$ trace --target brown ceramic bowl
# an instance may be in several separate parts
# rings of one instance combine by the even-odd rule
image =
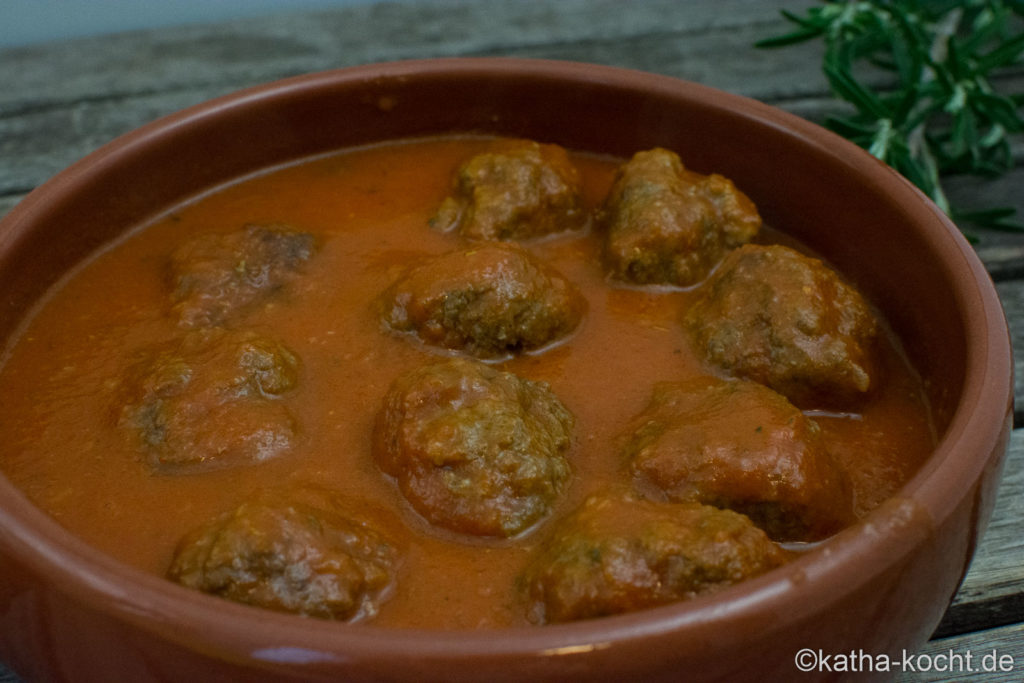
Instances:
[[[260,611],[206,596],[122,565],[74,538],[0,477],[0,657],[30,680],[115,681],[509,680],[777,680],[795,676],[797,651],[897,653],[925,643],[958,587],[989,514],[1010,428],[1012,375],[1007,327],[993,287],[973,251],[939,210],[889,168],[819,127],[762,104],[670,78],[583,64],[497,59],[456,59],[374,65],[301,77],[242,92],[172,115],[118,139],[60,174],[26,198],[0,223],[0,338],[7,338],[28,309],[63,272],[126,229],[194,194],[262,167],[350,145],[453,131],[482,131],[547,140],[567,147],[623,155],[657,145],[675,148],[694,169],[727,174],[757,202],[767,222],[784,228],[850,275],[885,312],[929,386],[941,441],[927,464],[888,504],[792,564],[709,597],[647,611],[565,625],[477,632],[434,632],[331,623]]]

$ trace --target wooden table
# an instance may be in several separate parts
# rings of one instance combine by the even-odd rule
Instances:
[[[816,121],[837,108],[820,73],[820,45],[810,44],[779,51],[757,51],[751,43],[788,29],[777,13],[782,6],[796,11],[816,3],[803,0],[772,2],[760,0],[644,0],[627,3],[616,0],[443,0],[430,2],[389,2],[331,11],[292,13],[270,18],[176,28],[0,50],[0,215],[10,209],[29,191],[66,166],[115,137],[160,116],[240,88],[293,75],[349,65],[408,58],[501,55],[590,61],[668,74],[759,99]],[[993,519],[962,587],[923,655],[971,651],[977,659],[993,650],[1014,657],[1015,672],[985,676],[985,680],[1022,680],[1024,669],[1024,429],[1015,430]],[[1009,318],[1016,348],[1024,341],[1024,235],[986,234],[976,249],[995,280]],[[1017,142],[1017,170],[999,181],[954,180],[951,195],[968,206],[1011,205],[1024,217],[1024,146]],[[1024,92],[1024,67],[1005,77],[1006,86]],[[950,674],[913,674],[900,680],[967,680]],[[1024,397],[1024,372],[1018,364],[1016,394]],[[19,680],[0,664],[0,683]]]

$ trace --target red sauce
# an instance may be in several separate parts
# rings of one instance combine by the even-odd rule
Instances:
[[[515,580],[543,537],[543,527],[506,542],[468,538],[434,529],[409,508],[391,480],[381,474],[368,453],[372,425],[386,390],[397,375],[437,356],[406,337],[384,334],[372,302],[410,262],[460,247],[460,237],[429,229],[428,220],[448,192],[453,168],[484,145],[475,138],[445,138],[390,144],[346,151],[267,171],[221,187],[140,228],[87,262],[56,285],[10,343],[0,374],[0,439],[5,444],[0,469],[39,506],[88,543],[137,568],[163,576],[181,535],[262,490],[285,484],[314,483],[335,490],[394,537],[404,554],[394,593],[374,621],[379,625],[442,628],[485,628],[527,623]],[[288,292],[248,319],[249,327],[282,340],[303,360],[299,386],[285,399],[302,424],[296,449],[261,464],[180,476],[154,474],[117,427],[117,383],[132,352],[181,333],[168,314],[167,260],[176,246],[197,234],[234,231],[247,223],[283,223],[318,235],[323,245]],[[654,383],[708,373],[691,350],[679,319],[694,291],[611,286],[602,267],[598,239],[589,231],[528,243],[528,248],[578,286],[589,303],[583,322],[570,338],[552,348],[502,363],[501,368],[547,383],[576,417],[572,483],[550,517],[556,519],[627,471],[613,444],[627,422],[647,405]],[[935,441],[921,384],[891,333],[883,338],[884,384],[856,414],[816,414],[830,447],[852,480],[858,514],[866,513],[894,493],[930,453]],[[618,159],[573,155],[584,181],[586,206],[596,208],[608,191]],[[781,234],[765,230],[760,241],[786,241]]]

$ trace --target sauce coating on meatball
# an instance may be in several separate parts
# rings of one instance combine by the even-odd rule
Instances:
[[[412,269],[385,292],[379,303],[384,325],[399,332],[413,332],[425,343],[444,348],[463,351],[481,358],[495,358],[521,352],[535,351],[562,339],[573,331],[581,321],[586,304],[576,288],[552,268],[543,264],[517,244],[489,243],[442,255]]]
[[[847,407],[862,397],[873,387],[877,364],[873,350],[878,331],[877,318],[861,295],[841,280],[837,273],[820,261],[784,246],[745,245],[729,255],[711,278],[703,285],[700,297],[685,314],[685,324],[691,333],[697,350],[712,365],[730,375],[750,379],[775,389],[800,407]]]
[[[638,285],[659,284],[690,286],[703,280],[728,251],[750,241],[760,229],[761,219],[754,204],[725,177],[715,174],[706,176],[687,170],[674,152],[659,148],[637,153],[620,168],[602,211],[605,230],[604,259],[613,278]]]
[[[379,603],[392,583],[397,557],[396,549],[376,531],[335,511],[287,500],[247,502],[194,530],[181,540],[167,573],[168,578],[185,586],[241,603],[279,611],[326,619],[352,621],[375,614]]]
[[[289,409],[277,399],[298,384],[300,365],[298,357],[280,342],[249,332],[231,332],[217,328],[191,332],[182,339],[145,351],[122,378],[122,404],[117,407],[117,424],[135,439],[148,465],[159,474],[184,474],[264,461],[282,454],[292,447],[297,424]]]
[[[581,201],[582,179],[564,149],[556,145],[524,140],[505,140],[492,145],[492,150],[473,156],[461,165],[455,175],[452,195],[445,199],[432,219],[431,224],[440,230],[455,230],[464,237],[482,240],[524,240],[584,227],[586,214]]]
[[[250,225],[230,233],[201,235],[180,246],[171,256],[172,293],[173,309],[184,327],[220,325],[242,313],[281,288],[296,275],[302,263],[309,259],[315,251],[316,243],[313,235],[281,226]]]
[[[461,533],[480,536],[510,537],[521,533],[545,516],[571,476],[567,458],[574,418],[545,383],[531,381],[475,361],[457,358],[423,367],[401,376],[389,390],[375,427],[372,451],[379,468],[396,479],[402,493],[418,513],[435,525]]]
[[[556,623],[618,614],[692,598],[758,575],[785,563],[787,554],[743,515],[699,504],[667,503],[611,496],[595,496],[586,500],[582,507],[561,522],[558,529],[524,573],[523,584],[528,595],[531,619],[538,623]]]
[[[730,509],[747,515],[777,541],[815,541],[834,533],[853,520],[851,492],[843,472],[827,450],[818,423],[804,415],[784,397],[767,387],[748,381],[701,378],[693,381],[656,384],[649,405],[631,424],[623,450],[640,485],[673,501],[693,501]]]

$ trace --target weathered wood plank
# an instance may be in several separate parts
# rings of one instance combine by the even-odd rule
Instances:
[[[998,625],[1024,622],[1024,577],[1021,567],[1024,556],[1024,430],[1019,429],[1012,432],[1009,452],[990,524],[979,545],[970,569],[950,608],[936,631],[936,637],[965,633]]]
[[[624,4],[615,0],[563,0],[559,2],[496,2],[492,0],[436,0],[432,2],[386,2],[319,12],[299,12],[242,21],[126,33],[108,37],[10,49],[0,52],[0,78],[10,86],[0,93],[0,116],[80,102],[151,94],[155,91],[203,89],[223,83],[233,87],[326,68],[383,60],[448,55],[510,55],[587,60],[645,69],[711,83],[717,87],[777,101],[793,100],[827,91],[820,70],[820,46],[817,41],[780,50],[757,51],[753,42],[791,29],[777,12],[782,5],[797,12],[816,3],[811,0],[767,3],[756,0],[645,0]],[[1024,66],[1009,77],[1024,80]]]
[[[945,179],[943,184],[952,205],[963,211],[1001,207],[1008,207],[1016,210],[1015,222],[1024,226],[1024,144],[1018,144],[1013,147],[1018,166],[1009,173],[997,179],[961,176],[956,176]],[[976,248],[977,253],[994,279],[1001,280],[1024,277],[1024,232],[1002,232],[991,230],[976,230],[980,238]]]
[[[13,195],[0,196],[0,219],[11,209],[24,198],[24,194],[11,194]]]
[[[0,61],[0,82],[8,84],[0,94],[0,115],[86,100],[209,86],[215,83],[251,83],[334,66],[382,60],[445,55],[528,53],[572,57],[600,52],[597,46],[623,45],[621,49],[608,48],[618,64],[636,50],[636,41],[648,41],[652,48],[663,42],[678,42],[680,52],[711,52],[736,63],[747,62],[733,50],[716,49],[707,36],[721,37],[736,30],[746,31],[743,46],[751,51],[749,36],[763,37],[786,29],[776,4],[752,0],[647,0],[626,4],[613,0],[561,0],[557,2],[498,2],[494,0],[436,0],[432,2],[385,2],[320,12],[301,12],[241,21],[127,33],[109,37],[5,50]],[[796,10],[815,4],[810,0],[793,0],[785,4]],[[659,49],[646,49],[648,63],[659,65]],[[703,50],[690,50],[686,44],[699,39]]]
[[[1017,426],[1024,426],[1024,280],[1020,279],[997,282],[996,287],[1007,318],[1013,347],[1016,351],[1014,362],[1015,368],[1015,395],[1016,401],[1015,412],[1015,422]]]
[[[985,265],[989,273],[996,282],[1001,282],[1024,277],[1024,239],[1018,233],[1004,233],[990,234],[986,231],[980,243],[975,246],[976,252]],[[1024,221],[1024,212],[1018,211]]]
[[[313,14],[301,13],[274,18],[147,32],[0,51],[0,81],[7,85],[0,93],[0,195],[25,192],[106,141],[157,117],[235,89],[299,73],[373,61],[444,55],[514,55],[594,61],[667,73],[766,99],[824,92],[824,81],[816,71],[817,58],[809,59],[801,49],[761,53],[751,46],[754,40],[786,29],[773,4],[746,0],[675,2],[664,0],[630,3],[628,12],[612,0],[572,0],[561,4],[475,0],[406,4],[386,3]]]
[[[895,683],[955,682],[983,680],[987,683],[1017,683],[1021,680],[1024,669],[1021,646],[1024,641],[1024,623],[952,637],[932,640],[916,654],[930,657],[931,661],[915,658],[915,671],[901,671],[894,679]],[[1008,656],[1014,661],[1000,660],[1000,656]],[[940,667],[947,667],[946,671],[935,670]],[[924,666],[932,670],[923,672]],[[969,652],[970,660],[966,659]]]
[[[205,89],[173,90],[136,96],[129,99],[107,99],[96,101],[81,101],[66,107],[44,109],[0,119],[0,196],[26,193],[72,163],[113,139],[159,117],[224,93],[232,89],[221,86]]]

